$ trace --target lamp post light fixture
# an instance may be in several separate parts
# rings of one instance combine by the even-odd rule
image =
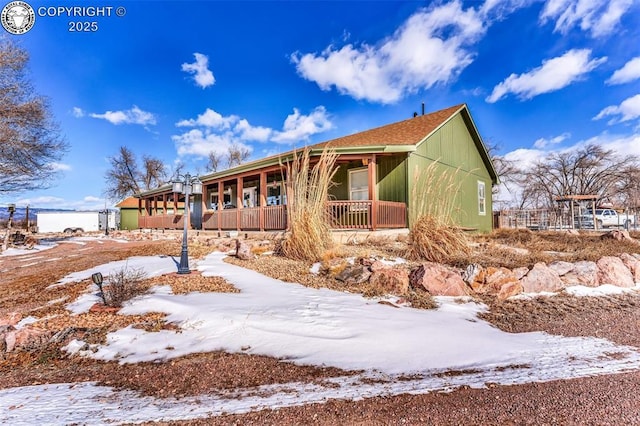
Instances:
[[[188,248],[187,225],[190,217],[189,204],[189,199],[190,195],[198,195],[202,194],[203,185],[197,176],[192,176],[188,173],[184,174],[177,174],[172,180],[172,188],[174,193],[180,193],[185,194],[185,202],[183,220],[183,234],[181,255],[177,273],[180,274],[189,274],[190,272],[188,261]]]

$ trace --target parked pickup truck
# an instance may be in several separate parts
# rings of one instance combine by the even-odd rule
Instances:
[[[608,227],[624,227],[626,230],[635,225],[635,215],[629,215],[625,213],[619,214],[615,209],[595,209],[595,221],[599,230]],[[588,210],[581,216],[581,222],[584,228],[588,223],[593,227],[594,214],[593,214],[592,210]]]

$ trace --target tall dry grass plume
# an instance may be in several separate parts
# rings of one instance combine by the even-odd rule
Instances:
[[[334,184],[332,180],[337,170],[336,163],[337,155],[334,151],[325,148],[315,163],[311,165],[310,150],[306,149],[300,153],[294,153],[294,157],[286,166],[288,184],[285,191],[287,199],[287,215],[289,230],[281,244],[281,253],[288,258],[309,261],[316,261],[320,259],[325,251],[329,250],[333,245],[331,233],[330,219],[327,210],[327,203],[329,199],[329,189]]]
[[[460,171],[439,170],[437,161],[435,161],[422,171],[416,170],[414,174],[414,185],[412,190],[413,200],[409,210],[410,221],[412,225],[410,231],[411,243],[408,256],[413,259],[444,263],[449,259],[470,253],[470,248],[467,236],[463,230],[454,223],[454,216],[457,212],[456,198],[462,184],[463,180],[458,178]]]

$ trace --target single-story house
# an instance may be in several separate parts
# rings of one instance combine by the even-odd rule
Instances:
[[[465,229],[488,232],[492,229],[492,187],[499,179],[466,104],[462,104],[387,125],[309,146],[311,161],[318,158],[326,147],[336,151],[338,169],[334,178],[335,184],[330,190],[329,212],[333,219],[333,227],[341,229],[363,229],[406,228],[411,226],[408,210],[419,203],[416,199],[422,189],[415,174],[435,162],[436,170],[452,172],[457,183],[452,195],[455,207],[452,211],[454,222]],[[285,162],[293,157],[295,151],[250,162],[229,169],[200,176],[203,186],[203,194],[190,197],[190,226],[195,229],[214,230],[283,230],[287,228],[285,186],[287,182]],[[184,203],[184,194],[173,193],[171,184],[136,195],[138,202],[138,224],[140,228],[182,228],[183,220],[179,203]]]

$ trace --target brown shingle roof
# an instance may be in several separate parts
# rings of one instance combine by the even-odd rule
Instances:
[[[139,199],[135,197],[129,197],[125,199],[116,204],[115,207],[122,208],[138,208],[138,205]]]
[[[383,126],[324,142],[314,145],[313,148],[321,148],[325,146],[329,146],[333,148],[341,148],[370,146],[389,145],[412,145],[417,144],[439,127],[462,108],[465,104],[461,104],[427,114],[422,115],[402,121]]]
[[[425,139],[457,113],[466,108],[466,104],[459,104],[441,110],[350,135],[315,144],[309,147],[315,150],[321,150],[326,146],[345,149],[353,148],[391,146],[416,145]],[[275,161],[290,154],[295,151],[291,151],[246,163],[231,169],[202,176],[202,180],[209,180],[223,176],[231,176],[239,170],[245,171]],[[494,182],[497,182],[497,176],[486,151],[481,141],[477,139],[476,144]],[[474,133],[476,131],[472,119],[468,116]],[[162,188],[156,192],[170,192]],[[146,191],[149,193],[154,191]]]

